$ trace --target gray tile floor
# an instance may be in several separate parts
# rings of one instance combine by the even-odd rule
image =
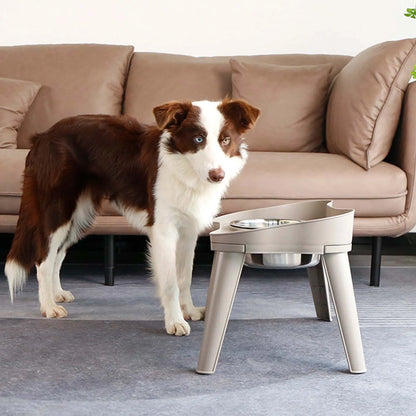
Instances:
[[[119,265],[116,269],[115,287],[103,286],[102,265],[70,265],[63,266],[62,279],[64,289],[71,290],[77,300],[73,303],[64,305],[70,314],[67,319],[82,320],[161,320],[163,316],[154,286],[150,280],[150,275],[145,265]],[[233,319],[261,319],[298,318],[315,314],[305,269],[279,271],[244,268],[232,314]],[[378,299],[385,291],[368,285],[369,279],[370,256],[364,255],[349,256],[357,299],[358,307],[363,309],[366,325],[375,324],[371,317],[377,318],[379,313],[378,309],[380,305],[385,309],[394,307],[386,298]],[[16,296],[14,304],[10,304],[6,279],[0,277],[0,318],[44,319],[40,316],[37,295],[37,282],[33,272],[23,291]],[[416,282],[416,256],[383,256],[380,288],[387,286],[390,291],[400,291],[401,287],[395,286],[395,276],[405,270],[410,279],[413,274]],[[205,303],[209,283],[210,265],[196,265],[192,289],[195,305],[201,305]],[[359,301],[361,296],[369,299],[364,306]],[[405,307],[410,308],[416,305],[416,294],[413,303]],[[279,293],[279,300],[276,304],[276,293]],[[304,302],[305,298],[311,302]]]
[[[380,288],[369,287],[369,257],[352,255],[351,264],[368,372],[359,376],[349,374],[336,322],[323,322],[316,319],[307,277],[304,270],[280,271],[244,270],[217,370],[213,376],[199,376],[195,371],[204,324],[200,322],[191,322],[192,334],[185,338],[167,336],[163,331],[162,312],[144,266],[118,266],[115,287],[103,286],[102,266],[66,265],[63,271],[63,286],[75,293],[76,301],[68,306],[69,318],[61,320],[45,320],[39,314],[36,279],[32,276],[13,306],[9,302],[5,278],[0,275],[0,415],[42,416],[47,414],[74,415],[165,415],[188,414],[230,416],[238,415],[307,416],[410,416],[416,414],[415,382],[416,308],[416,268],[412,259],[384,258]],[[204,304],[209,282],[210,265],[196,265],[193,292],[196,304]]]

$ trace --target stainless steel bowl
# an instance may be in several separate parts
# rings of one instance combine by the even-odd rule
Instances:
[[[320,254],[288,253],[266,253],[264,254],[246,254],[245,261],[245,265],[253,268],[276,269],[288,269],[312,267],[316,265],[320,262]]]
[[[276,269],[293,268],[302,268],[316,266],[320,260],[320,254],[289,253],[260,253],[258,254],[247,254],[245,260],[245,265],[254,268]],[[244,220],[234,221],[230,223],[231,226],[242,229],[262,229],[301,222],[300,220],[286,219],[246,219]]]
[[[278,226],[283,225],[302,222],[300,220],[284,219],[246,219],[244,220],[231,221],[230,225],[237,228],[250,229],[260,229]]]

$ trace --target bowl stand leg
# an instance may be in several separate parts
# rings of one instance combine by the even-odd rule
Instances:
[[[196,371],[201,374],[214,374],[219,357],[237,289],[245,257],[244,253],[223,252],[215,251],[207,299],[205,319],[205,326],[198,364]]]
[[[347,252],[343,253],[337,253],[325,254],[323,262],[326,268],[335,310],[349,367],[351,373],[363,373],[367,371],[365,363],[362,344],[353,286],[349,262]]]
[[[313,267],[307,269],[308,276],[312,294],[316,312],[317,318],[323,320],[328,321],[332,321],[330,306],[328,281],[325,268],[323,268],[322,259],[319,264]]]

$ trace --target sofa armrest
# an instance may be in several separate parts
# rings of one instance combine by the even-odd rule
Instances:
[[[405,228],[403,233],[407,232],[415,226],[416,222],[416,131],[416,82],[409,84],[404,97],[403,105],[400,123],[392,148],[390,156],[390,160],[404,171],[407,177],[407,196],[404,216]]]

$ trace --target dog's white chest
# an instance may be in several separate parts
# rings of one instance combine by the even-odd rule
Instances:
[[[176,178],[162,170],[160,171],[156,182],[155,191],[155,222],[168,220],[175,222],[191,222],[198,232],[211,225],[213,217],[218,213],[220,206],[220,202],[223,191],[223,186],[219,184],[214,185],[210,184],[200,187],[195,187],[192,179],[183,181]]]

